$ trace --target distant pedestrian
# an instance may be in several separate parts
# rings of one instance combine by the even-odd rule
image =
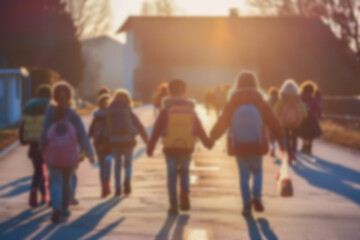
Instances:
[[[36,93],[36,97],[28,102],[25,106],[23,112],[23,120],[21,124],[19,137],[20,141],[23,145],[29,145],[28,157],[31,159],[33,165],[34,171],[32,179],[30,194],[29,199],[29,205],[32,207],[38,207],[38,190],[41,194],[41,203],[44,204],[49,201],[48,196],[49,196],[47,186],[46,171],[44,161],[42,154],[39,150],[39,143],[46,109],[50,101],[51,97],[51,89],[50,85],[42,85],[37,88]]]
[[[274,109],[275,104],[279,101],[280,97],[279,96],[279,90],[278,88],[273,86],[274,87],[270,87],[268,91],[269,98],[268,102],[272,110],[273,109]],[[273,157],[277,156],[275,155],[276,151],[276,140],[272,134],[273,133],[269,132],[270,154]]]
[[[61,219],[69,216],[70,212],[68,208],[70,203],[72,192],[72,188],[71,179],[79,162],[79,153],[81,148],[92,163],[94,163],[94,157],[93,150],[81,119],[70,107],[73,96],[72,89],[69,84],[62,82],[55,85],[53,89],[53,95],[54,105],[50,105],[47,109],[45,116],[42,133],[41,134],[40,149],[45,158],[45,161],[50,171],[50,180],[51,184],[50,188],[53,213],[51,219],[53,223],[58,223]]]
[[[159,86],[157,91],[153,96],[154,113],[156,117],[156,115],[161,109],[162,102],[164,98],[168,96],[168,85],[169,84],[165,83]]]
[[[210,114],[210,110],[212,109],[214,102],[214,93],[211,89],[207,89],[205,93],[204,99],[205,105],[206,110],[208,115]]]
[[[199,138],[206,147],[211,148],[212,144],[208,138],[195,111],[195,102],[186,97],[186,85],[184,81],[176,79],[169,82],[169,87],[170,97],[164,99],[162,109],[155,123],[153,131],[148,145],[147,152],[148,156],[152,156],[158,139],[162,136],[163,150],[165,156],[167,167],[167,181],[170,207],[168,211],[168,215],[177,215],[179,212],[178,208],[177,189],[177,179],[179,174],[180,182],[180,210],[185,211],[190,210],[190,201],[189,197],[190,189],[190,182],[189,169],[192,153],[195,147],[196,139]]]
[[[322,116],[322,113],[319,105],[314,96],[314,93],[317,89],[317,85],[311,81],[306,81],[301,86],[301,98],[305,104],[307,112],[307,116],[303,122],[299,129],[299,137],[303,138],[303,142],[302,153],[312,155],[312,146],[313,140],[321,136],[322,132],[319,122]]]
[[[101,193],[101,197],[106,198],[111,192],[110,186],[111,166],[111,162],[109,158],[111,157],[111,148],[109,145],[108,136],[106,126],[107,122],[106,120],[109,101],[111,97],[110,95],[105,93],[99,96],[97,100],[98,108],[93,114],[93,119],[90,125],[89,132],[89,137],[94,139],[93,141],[99,164],[100,169]]]
[[[251,216],[251,205],[253,204],[256,211],[260,212],[265,211],[261,200],[262,184],[262,156],[266,154],[269,149],[266,131],[266,126],[272,132],[274,137],[278,140],[283,150],[283,141],[284,133],[280,123],[268,104],[264,99],[259,90],[259,85],[255,74],[251,72],[245,72],[239,75],[237,82],[237,90],[233,91],[229,101],[220,117],[211,132],[211,139],[214,141],[218,139],[230,128],[228,140],[229,153],[236,156],[240,175],[240,185],[243,201],[243,209],[242,214],[245,216]],[[252,192],[250,192],[249,182],[251,174],[253,174],[253,181]]]
[[[108,108],[107,121],[107,128],[109,144],[112,150],[112,154],[115,160],[115,196],[118,197],[122,195],[121,180],[121,173],[123,165],[125,169],[124,194],[131,194],[132,160],[133,149],[137,144],[135,138],[138,133],[147,145],[148,137],[144,127],[138,117],[132,112],[132,99],[129,92],[124,89],[117,89],[115,92],[112,100]]]
[[[297,140],[297,130],[300,126],[307,115],[306,109],[304,104],[299,96],[299,91],[297,83],[293,80],[286,80],[281,88],[281,99],[277,103],[274,108],[275,113],[279,116],[280,121],[285,131],[287,149],[288,157],[288,162],[291,163],[296,160]]]

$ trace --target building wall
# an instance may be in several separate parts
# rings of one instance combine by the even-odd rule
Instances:
[[[126,41],[124,53],[124,68],[123,68],[125,72],[124,74],[125,78],[125,88],[131,93],[135,100],[139,100],[141,98],[141,94],[138,93],[140,92],[135,92],[134,89],[134,85],[136,85],[135,79],[136,77],[137,71],[141,66],[140,61],[141,63],[141,58],[140,39],[135,37],[135,33],[132,29],[126,33]]]
[[[8,82],[8,121],[10,125],[14,124],[20,121],[21,117],[22,107],[22,87],[21,80],[20,78],[15,76],[10,76]]]

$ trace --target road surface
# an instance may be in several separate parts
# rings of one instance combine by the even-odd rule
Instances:
[[[116,199],[111,196],[106,199],[99,198],[100,192],[98,169],[86,162],[82,163],[78,169],[79,185],[76,193],[81,205],[72,207],[72,214],[67,222],[54,226],[50,222],[51,209],[44,207],[29,210],[27,202],[32,170],[31,162],[26,158],[27,148],[19,146],[0,160],[0,239],[124,239],[128,240],[149,239],[177,239],[196,240],[219,239],[223,240],[242,239],[278,239],[293,240],[312,239],[316,240],[345,239],[353,240],[360,239],[360,153],[320,141],[316,142],[314,150],[315,157],[301,157],[291,171],[295,194],[291,199],[278,197],[275,177],[279,168],[279,160],[266,156],[264,160],[264,176],[263,199],[266,211],[260,214],[254,212],[254,217],[246,219],[241,215],[241,200],[239,189],[237,166],[234,159],[225,155],[225,140],[221,139],[211,152],[198,145],[194,154],[191,169],[191,196],[192,210],[175,217],[167,217],[168,202],[166,184],[165,162],[159,144],[152,159],[146,156],[144,144],[140,141],[134,154],[133,193],[127,197]],[[154,121],[153,112],[150,107],[143,107],[135,110],[150,132]],[[214,114],[207,116],[201,107],[197,108],[208,132],[216,120]],[[84,117],[84,121],[88,124],[91,117]]]

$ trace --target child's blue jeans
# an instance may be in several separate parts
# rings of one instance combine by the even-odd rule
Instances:
[[[115,160],[115,185],[117,189],[121,189],[121,176],[122,166],[124,163],[125,171],[125,179],[130,180],[132,176],[132,157],[133,149],[131,148],[127,148],[125,149],[113,149],[113,156]]]
[[[72,183],[71,179],[73,175],[75,167],[57,168],[53,167],[49,167],[50,173],[50,179],[51,183],[50,187],[51,199],[52,206],[55,212],[56,211],[65,211],[68,209],[70,201],[72,194]]]
[[[251,206],[251,194],[249,185],[249,181],[252,173],[253,175],[252,195],[254,199],[261,200],[262,182],[262,156],[253,156],[243,157],[237,156],[237,160],[240,177],[240,189],[242,194],[243,204],[244,207],[248,207]]]
[[[177,206],[177,177],[179,174],[180,180],[181,191],[189,193],[190,191],[190,182],[189,167],[191,159],[191,157],[190,156],[186,157],[175,157],[166,155],[167,171],[167,184],[168,188],[169,200],[171,206]]]
[[[111,176],[111,161],[107,161],[107,159],[106,159],[108,155],[100,155],[99,153],[98,157],[100,172],[100,179],[102,183],[104,179],[105,180],[109,180]]]

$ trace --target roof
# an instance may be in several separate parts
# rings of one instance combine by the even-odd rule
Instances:
[[[6,68],[4,69],[0,69],[0,75],[20,75],[24,77],[28,77],[29,76],[29,72],[24,68]]]
[[[271,17],[256,16],[254,17],[198,17],[194,16],[184,17],[173,17],[155,16],[157,17],[149,16],[130,16],[118,30],[117,32],[120,33],[125,32],[133,28],[139,24],[143,25],[144,24],[160,25],[167,24],[191,24],[191,26],[204,26],[204,24],[225,23],[233,23],[237,24],[252,23],[256,24],[263,23],[271,23],[269,24],[278,23],[287,24],[296,22],[302,24],[306,24],[319,22],[321,21],[317,18],[292,17],[277,17],[279,16]]]

